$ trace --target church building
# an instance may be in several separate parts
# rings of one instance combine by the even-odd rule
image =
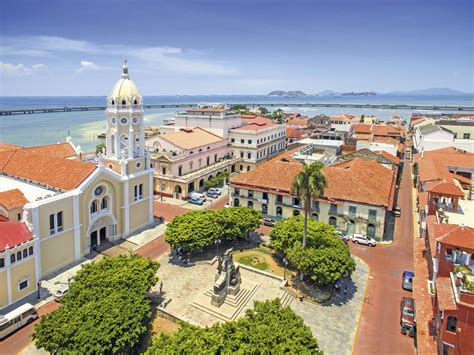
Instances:
[[[81,161],[81,153],[68,138],[68,143],[29,148],[0,144],[0,242],[0,310],[37,291],[38,281],[63,267],[78,261],[94,249],[107,241],[116,241],[150,225],[153,221],[153,179],[154,173],[145,145],[142,98],[128,73],[128,67],[125,62],[122,74],[107,100],[106,150],[98,155],[94,163]]]

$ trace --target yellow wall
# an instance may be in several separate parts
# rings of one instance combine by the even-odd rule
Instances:
[[[73,231],[69,231],[50,238],[46,240],[41,240],[41,275],[45,276],[74,261],[74,236]]]
[[[40,235],[40,239],[46,238],[50,236],[50,232],[49,217],[51,214],[55,214],[59,212],[59,211],[63,211],[63,229],[66,230],[73,228],[73,210],[72,197],[67,197],[44,205],[40,205],[39,212],[39,218],[40,224],[39,229]]]
[[[35,291],[37,281],[35,275],[35,267],[34,256],[32,258],[26,261],[17,264],[13,264],[10,269],[11,275],[11,280],[12,302],[18,301],[17,300],[30,294]],[[21,291],[18,291],[18,282],[23,279],[29,277],[29,286]]]
[[[7,306],[8,302],[7,280],[7,272],[5,267],[0,270],[0,308]]]

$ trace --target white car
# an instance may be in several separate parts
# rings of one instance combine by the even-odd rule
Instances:
[[[208,192],[214,193],[220,195],[221,195],[221,191],[220,191],[216,188],[210,188],[209,187]]]
[[[54,295],[54,300],[57,302],[59,302],[64,296],[68,291],[68,287],[64,287],[66,288],[59,289]]]
[[[362,244],[367,245],[373,247],[375,247],[377,243],[376,240],[373,239],[361,234],[355,234],[350,237],[353,243],[358,244]]]

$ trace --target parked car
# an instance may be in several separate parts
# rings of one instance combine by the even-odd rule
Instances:
[[[213,199],[217,199],[219,196],[218,194],[212,191],[208,191],[206,195],[208,195],[206,196]]]
[[[55,292],[54,296],[54,300],[57,302],[59,302],[68,291],[68,287],[64,287],[66,288],[62,288]]]
[[[197,192],[191,192],[189,195],[189,199],[193,199],[197,200],[201,199],[203,202],[206,201],[206,196],[204,194]]]
[[[203,205],[204,201],[200,198],[192,198],[188,200],[189,203],[197,205]]]
[[[401,210],[399,206],[396,206],[393,211],[393,213],[396,217],[400,217],[401,215]]]
[[[413,289],[413,285],[412,285],[414,274],[413,272],[409,271],[404,271],[402,277],[402,288],[408,291],[412,291]]]
[[[350,238],[349,237],[345,232],[338,230],[336,232],[339,238],[345,242],[347,243]]]
[[[275,221],[273,219],[267,218],[265,218],[263,223],[266,227],[267,226],[273,227],[275,225]]]
[[[358,244],[362,244],[367,245],[373,247],[375,247],[377,243],[376,242],[373,238],[368,237],[362,234],[355,234],[350,237],[353,243]]]
[[[219,189],[215,188],[210,188],[209,187],[208,192],[211,192],[216,194],[221,195],[221,191]]]
[[[414,327],[416,323],[415,316],[415,301],[413,298],[407,297],[403,297],[401,301],[400,308],[400,323],[402,326],[404,325],[409,328]]]

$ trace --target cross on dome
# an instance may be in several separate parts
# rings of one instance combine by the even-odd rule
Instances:
[[[129,77],[128,70],[127,59],[124,59],[124,65],[122,67],[123,72],[121,77],[125,79],[128,79]]]

